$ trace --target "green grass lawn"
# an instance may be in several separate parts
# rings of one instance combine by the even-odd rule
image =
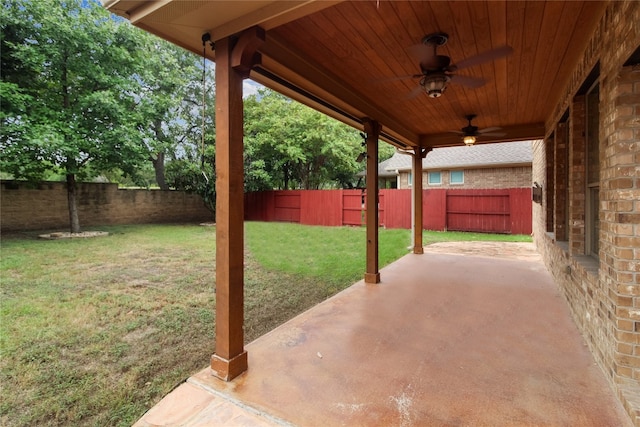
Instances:
[[[64,425],[128,426],[180,382],[207,365],[215,346],[214,328],[215,322],[215,228],[190,225],[137,225],[116,227],[98,227],[112,235],[91,239],[46,241],[34,239],[32,234],[2,238],[0,265],[0,381],[2,388],[0,407],[0,424],[5,426]],[[247,343],[301,312],[361,279],[365,266],[365,232],[363,228],[301,226],[296,224],[250,222],[246,224],[245,325]],[[380,267],[406,254],[410,239],[409,230],[380,230]],[[528,236],[499,236],[482,234],[425,232],[425,245],[436,241],[509,239],[531,241]]]

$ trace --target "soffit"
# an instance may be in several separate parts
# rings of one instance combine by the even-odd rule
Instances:
[[[104,5],[111,10],[133,19],[133,23],[195,52],[202,52],[201,34],[208,31],[217,39],[258,24],[266,30],[266,42],[262,48],[263,64],[251,73],[253,79],[357,127],[361,119],[367,116],[382,123],[385,139],[399,145],[445,146],[460,144],[459,137],[451,132],[466,125],[465,114],[477,114],[473,124],[480,128],[500,126],[507,135],[500,138],[482,138],[479,142],[541,138],[544,134],[544,123],[556,104],[604,11],[607,2],[579,1],[468,1],[384,1],[304,2],[169,1],[152,3],[131,1],[113,1]],[[487,84],[475,89],[450,83],[442,98],[433,99],[422,93],[411,97],[419,79],[410,78],[397,80],[392,78],[419,73],[419,67],[409,48],[419,43],[425,35],[434,32],[449,33],[449,41],[438,50],[438,54],[450,56],[453,63],[499,46],[510,45],[514,53],[508,57],[458,71],[460,75],[484,79]]]

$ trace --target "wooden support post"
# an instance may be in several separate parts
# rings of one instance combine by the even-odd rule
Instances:
[[[366,231],[367,239],[366,252],[367,256],[366,263],[366,272],[364,278],[366,283],[379,283],[380,279],[378,253],[379,248],[378,245],[379,208],[378,195],[378,142],[380,130],[380,126],[378,122],[365,119],[364,124],[364,128],[366,135],[366,148],[367,152],[366,175]]]
[[[427,151],[420,147],[415,147],[412,157],[413,163],[412,167],[413,173],[413,183],[412,187],[413,205],[412,219],[413,239],[413,254],[423,254],[423,241],[422,237],[423,225],[423,207],[422,203],[423,195],[423,179],[422,160],[426,155]]]
[[[239,40],[228,38],[216,41],[216,234],[216,349],[211,358],[211,367],[214,375],[228,382],[246,370],[248,365],[244,342],[243,324],[244,318],[244,229],[243,158],[243,116],[242,83],[251,67],[250,63],[242,62],[242,58],[259,59],[255,52],[238,53],[236,49],[256,49],[260,42],[247,43],[246,38],[252,37],[243,34]]]

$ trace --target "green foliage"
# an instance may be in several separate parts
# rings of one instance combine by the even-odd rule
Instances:
[[[395,151],[395,147],[387,143],[380,141],[379,141],[378,145],[378,149],[379,161],[381,162],[388,159],[392,157]]]
[[[196,55],[147,33],[141,33],[144,54],[139,67],[141,90],[141,95],[136,108],[136,116],[137,126],[147,158],[154,166],[157,182],[161,189],[168,189],[170,185],[165,178],[165,165],[167,161],[179,161],[180,164],[197,162],[201,155],[203,132],[206,145],[213,145],[215,140],[214,73],[210,71],[204,76],[202,59]],[[203,77],[207,84],[203,87]],[[206,93],[203,100],[203,88]],[[203,107],[206,112],[203,117]]]
[[[62,2],[55,0],[18,0],[2,3],[2,68],[3,72],[2,93],[4,99],[0,143],[3,152],[0,168],[18,178],[39,179],[48,169],[85,178],[103,169],[118,167],[127,173],[132,173],[142,156],[133,131],[130,115],[136,103],[137,83],[134,78],[136,59],[134,54],[139,48],[134,29],[128,24],[114,21],[98,3],[73,0]]]
[[[211,162],[203,162],[199,164],[195,162],[182,159],[172,161],[167,164],[166,171],[167,181],[173,188],[190,193],[194,193],[200,195],[208,208],[215,214],[215,199],[216,195],[215,190],[215,172]]]
[[[0,170],[15,177],[35,181],[51,173],[65,175],[68,186],[71,232],[81,231],[76,205],[76,182],[116,169],[134,177],[137,166],[144,160],[133,112],[141,95],[138,68],[141,49],[140,32],[121,20],[117,21],[95,1],[77,0],[16,0],[3,3],[1,8],[3,37],[1,41],[3,81],[0,89],[8,108],[3,110],[0,126]]]
[[[347,188],[354,185],[354,177],[360,167],[355,161],[361,149],[361,139],[357,131],[303,105],[267,89],[261,89],[258,94],[245,99],[245,190],[250,191],[270,189],[296,189]]]

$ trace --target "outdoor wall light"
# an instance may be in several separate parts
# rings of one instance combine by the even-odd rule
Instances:
[[[450,79],[450,77],[443,73],[433,73],[435,74],[425,75],[420,83],[422,85],[429,97],[436,98],[440,97],[443,93],[446,88],[446,86]]]
[[[469,146],[473,145],[476,141],[476,137],[472,135],[468,135],[463,137],[463,142],[468,146]]]

